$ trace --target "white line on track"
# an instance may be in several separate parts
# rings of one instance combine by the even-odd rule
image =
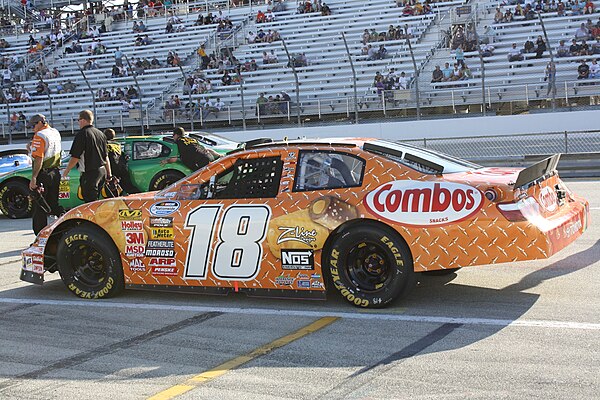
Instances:
[[[328,316],[351,319],[436,323],[444,324],[449,323],[472,325],[504,326],[534,327],[562,329],[600,330],[600,323],[592,323],[565,321],[539,320],[518,320],[475,318],[431,316],[405,315],[365,312],[349,312],[296,310],[224,307],[189,306],[165,304],[152,304],[124,303],[104,301],[80,301],[32,299],[24,298],[0,298],[0,303],[17,304],[30,304],[56,306],[75,306],[109,308],[179,311],[198,312],[218,312],[234,314],[286,316],[294,317],[312,317],[319,318]]]
[[[590,207],[590,210],[600,210],[600,207]]]

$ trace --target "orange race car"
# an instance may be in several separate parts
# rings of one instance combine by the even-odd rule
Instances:
[[[526,169],[483,167],[439,153],[402,144],[372,139],[339,139],[255,144],[222,158],[159,192],[93,202],[73,209],[44,229],[24,253],[21,280],[42,284],[44,272],[58,272],[70,291],[83,298],[113,297],[125,288],[224,294],[233,291],[258,296],[324,298],[326,285],[331,283],[348,302],[363,307],[382,307],[402,295],[414,282],[415,273],[426,271],[453,271],[461,267],[547,258],[567,246],[586,230],[589,213],[588,201],[571,193],[556,173],[558,154]]]

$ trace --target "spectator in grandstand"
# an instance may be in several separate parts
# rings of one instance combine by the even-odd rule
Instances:
[[[598,38],[594,44],[592,46],[592,54],[600,54],[600,38]]]
[[[547,96],[552,92],[556,93],[555,79],[556,77],[556,64],[551,61],[550,60],[547,64],[545,71],[545,74],[544,81],[548,81],[546,97]]]
[[[231,85],[232,81],[232,79],[228,72],[228,71],[225,70],[221,79],[223,85],[227,86]]]
[[[262,23],[266,22],[266,15],[260,10],[258,10],[257,14],[255,19],[256,23]]]
[[[396,89],[398,89],[403,90],[408,89],[409,83],[409,81],[404,71],[402,71],[396,82],[395,90]]]
[[[439,65],[436,65],[434,70],[432,74],[432,78],[431,82],[434,83],[438,83],[443,81],[444,75]]]
[[[0,40],[0,48],[5,49],[10,47],[10,44],[3,38],[1,39]]]
[[[18,119],[16,124],[15,127],[16,130],[23,130],[25,127],[27,119],[23,112],[24,111],[19,111],[18,115]]]
[[[596,78],[600,78],[600,65],[597,64],[597,60],[593,58],[592,63],[589,67],[589,78],[595,79]]]
[[[590,33],[588,29],[585,25],[584,23],[581,23],[579,28],[575,31],[575,39],[578,40],[586,40],[590,38]]]
[[[511,49],[509,49],[508,56],[508,61],[510,62],[519,61],[523,61],[524,58],[521,50],[517,48],[516,43],[513,43]]]
[[[446,61],[444,69],[442,69],[443,77],[442,81],[446,82],[447,81],[451,80],[452,76],[453,69],[451,68],[449,63],[447,62]]]
[[[592,14],[595,12],[595,8],[594,4],[592,0],[587,0],[584,7],[584,14]]]
[[[514,20],[514,16],[511,10],[509,9],[507,9],[502,19],[502,22],[506,23],[513,22]]]
[[[363,44],[365,45],[370,42],[370,34],[368,30],[369,29],[365,29],[361,37],[362,41]]]
[[[10,86],[12,83],[12,71],[8,68],[6,68],[3,73],[3,85],[6,86]]]
[[[535,46],[533,42],[532,41],[528,39],[524,44],[523,49],[523,53],[534,53],[535,51]]]
[[[569,48],[569,52],[571,56],[576,56],[580,55],[581,47],[576,41],[575,39],[572,39],[572,43],[570,47]]]
[[[499,23],[503,22],[504,15],[503,14],[500,8],[496,8],[496,10],[494,16],[494,21],[495,23]]]
[[[535,58],[541,58],[544,52],[547,50],[546,45],[541,35],[539,35],[536,41],[536,54]]]
[[[255,43],[256,38],[256,34],[255,34],[251,31],[250,30],[246,37],[247,41],[248,44],[252,44]]]
[[[578,73],[577,79],[585,79],[589,78],[589,75],[590,69],[585,60],[582,60],[582,62],[578,67],[577,69]]]
[[[69,78],[66,83],[64,85],[64,89],[66,93],[72,93],[76,90],[77,86],[75,83],[73,83]]]
[[[453,68],[450,80],[452,81],[456,81],[461,79],[462,78],[462,74],[461,69],[460,69],[458,64],[456,63],[455,63]]]
[[[274,64],[274,63],[278,63],[278,58],[273,49],[272,49],[268,56],[269,62],[269,63]]]
[[[559,45],[556,52],[557,57],[566,57],[570,56],[569,47],[567,47],[564,40],[560,40],[559,43]]]
[[[592,52],[587,43],[586,40],[582,40],[580,47],[580,55],[591,55],[592,53]]]
[[[455,56],[457,64],[459,64],[461,67],[464,63],[464,54],[463,47],[461,44],[455,51]]]
[[[482,57],[488,57],[492,56],[495,49],[496,48],[492,45],[488,43],[485,43],[480,45],[481,53]]]
[[[321,15],[324,16],[328,16],[332,14],[332,12],[330,8],[327,4],[323,3],[322,2],[321,11]]]
[[[382,43],[377,51],[375,59],[381,60],[385,58],[387,55],[388,51],[384,46]]]
[[[256,108],[255,115],[258,115],[260,112],[260,115],[264,115],[266,110],[266,104],[268,100],[265,98],[265,94],[260,92],[259,96],[256,101]]]
[[[138,28],[139,32],[145,32],[147,29],[147,27],[145,26],[143,21],[140,21],[138,25]]]

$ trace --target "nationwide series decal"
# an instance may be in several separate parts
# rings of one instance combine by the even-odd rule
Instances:
[[[303,227],[279,227],[278,229],[283,232],[278,236],[276,244],[278,244],[289,241],[296,241],[304,243],[309,245],[316,241],[317,232],[315,229],[307,230]]]
[[[368,211],[374,215],[386,220],[405,225],[419,227],[426,227],[446,225],[466,219],[478,212],[483,204],[483,195],[478,189],[464,184],[445,182],[427,182],[406,180],[408,181],[395,181],[384,184],[367,194],[364,199],[364,203]]]
[[[119,220],[141,220],[142,218],[142,211],[138,209],[134,210],[124,209],[122,209],[118,212],[119,216]]]
[[[314,270],[314,257],[313,250],[305,250],[285,249],[281,249],[281,255],[282,269],[287,270]]]
[[[156,216],[164,216],[169,215],[175,212],[179,209],[180,205],[179,201],[161,201],[163,202],[156,203],[151,206],[149,212],[150,210],[151,215]]]

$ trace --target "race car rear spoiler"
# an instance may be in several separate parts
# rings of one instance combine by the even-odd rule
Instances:
[[[537,182],[538,180],[542,181],[555,172],[561,155],[562,154],[558,153],[524,169],[519,174],[514,185],[515,189]]]

